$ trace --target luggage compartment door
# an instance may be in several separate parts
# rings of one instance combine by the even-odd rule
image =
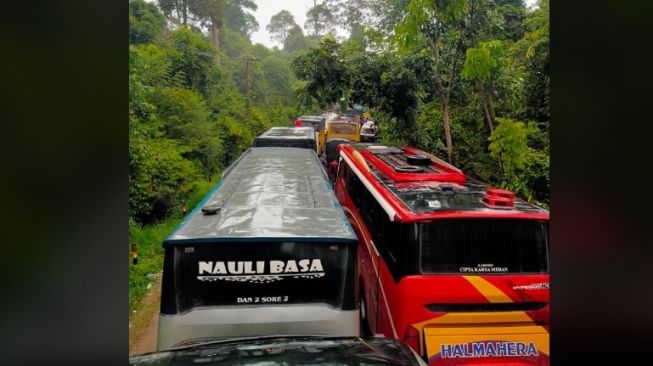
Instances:
[[[540,366],[549,365],[549,334],[543,327],[535,325],[511,326],[488,326],[449,325],[445,327],[437,326],[426,326],[423,331],[426,353],[429,365],[436,366],[471,365],[479,364],[488,365],[510,365],[517,366],[536,365]]]

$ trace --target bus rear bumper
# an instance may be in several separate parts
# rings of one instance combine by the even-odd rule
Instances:
[[[172,348],[182,342],[194,339],[241,337],[273,335],[316,335],[339,336],[359,336],[359,310],[342,310],[326,305],[303,305],[253,306],[197,308],[186,313],[173,315],[160,314],[159,318],[157,346],[158,351]]]

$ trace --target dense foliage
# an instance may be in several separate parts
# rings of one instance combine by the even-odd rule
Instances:
[[[269,49],[261,45],[252,45],[248,37],[260,26],[250,13],[257,8],[252,0],[201,0],[148,2],[137,0],[129,2],[129,140],[129,190],[130,216],[137,225],[153,223],[177,215],[199,182],[208,180],[242,153],[256,136],[272,126],[289,124],[298,114],[334,108],[341,109],[359,103],[370,107],[384,143],[415,145],[452,161],[466,172],[492,184],[511,189],[528,199],[548,204],[549,56],[548,0],[540,0],[536,8],[528,10],[522,0],[317,0],[307,12],[306,35],[287,10],[274,15],[266,27],[280,48]],[[350,32],[347,39],[336,38],[333,33],[336,26]]]
[[[228,0],[160,1],[156,4],[137,0],[129,2],[129,147],[129,194],[130,218],[136,224],[150,224],[178,215],[199,182],[211,180],[215,173],[233,161],[250,145],[254,137],[273,126],[288,126],[300,112],[294,91],[298,85],[290,67],[294,52],[272,51],[260,45],[252,45],[247,36],[258,26],[247,11],[256,8],[255,2],[247,0]],[[219,28],[219,49],[215,48],[213,25]],[[304,37],[300,30],[293,41],[302,43]]]
[[[300,102],[310,105],[324,106],[337,102],[344,105],[360,103],[372,107],[372,117],[379,125],[382,141],[391,144],[411,144],[443,156],[468,173],[492,184],[512,189],[520,196],[547,205],[549,198],[549,131],[549,11],[548,0],[540,0],[536,8],[528,10],[522,0],[371,0],[348,2],[331,0],[321,2],[337,19],[346,21],[351,32],[350,38],[338,43],[332,36],[325,36],[306,53],[298,56],[293,62],[293,68],[298,78],[306,82],[299,91]]]

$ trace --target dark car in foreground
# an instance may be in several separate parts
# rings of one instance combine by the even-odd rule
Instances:
[[[195,365],[259,365],[274,366],[289,365],[377,366],[396,365],[400,366],[419,365],[427,365],[411,349],[399,341],[382,338],[300,336],[296,337],[284,336],[259,337],[194,341],[180,347],[166,351],[130,356],[129,364],[134,366]]]

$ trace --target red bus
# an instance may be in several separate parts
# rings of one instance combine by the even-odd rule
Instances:
[[[409,147],[400,148],[366,144],[343,145],[338,146],[339,160],[335,187],[336,195],[358,237],[359,283],[361,324],[363,331],[403,340],[432,365],[549,365],[549,316],[548,211],[518,199],[512,192],[493,188],[465,175],[457,168],[425,152]]]

